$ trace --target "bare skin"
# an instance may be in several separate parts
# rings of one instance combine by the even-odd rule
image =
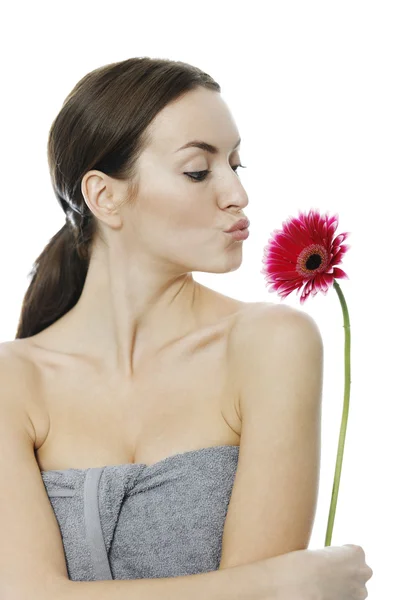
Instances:
[[[133,463],[153,464],[175,454],[211,446],[240,444],[241,423],[238,394],[230,368],[229,333],[238,320],[251,310],[251,305],[226,298],[218,307],[225,310],[225,316],[215,313],[209,325],[196,330],[164,349],[141,365],[132,381],[127,382],[116,376],[112,377],[88,357],[65,350],[62,337],[46,331],[26,339],[12,341],[12,352],[29,366],[24,373],[31,373],[29,413],[34,425],[36,459],[41,470],[84,468]]]
[[[127,189],[127,183],[113,179],[99,171],[90,171],[83,177],[82,190],[88,206],[100,223],[106,245],[97,239],[82,295],[71,311],[36,336],[11,342],[13,353],[29,366],[32,379],[30,413],[36,436],[36,457],[41,470],[82,468],[131,463],[152,464],[174,454],[210,446],[239,444],[241,425],[238,393],[230,372],[230,330],[243,316],[261,304],[241,302],[218,293],[194,281],[192,271],[224,273],[238,269],[242,260],[242,241],[236,241],[223,231],[245,215],[248,197],[233,167],[240,163],[239,150],[234,150],[239,134],[228,108],[218,93],[198,88],[164,109],[151,124],[151,143],[139,159],[140,189],[134,205],[119,205]],[[220,150],[213,155],[197,148],[176,150],[195,138],[213,144]],[[212,170],[204,182],[195,182],[183,173],[206,170]]]

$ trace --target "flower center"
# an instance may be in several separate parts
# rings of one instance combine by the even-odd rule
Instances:
[[[302,250],[298,257],[296,267],[297,272],[302,276],[307,275],[313,275],[317,272],[321,272],[325,271],[329,263],[329,257],[325,247],[319,244],[312,244]]]
[[[322,257],[318,254],[313,254],[307,259],[306,263],[306,267],[308,270],[312,270],[317,269],[320,265],[322,261]]]

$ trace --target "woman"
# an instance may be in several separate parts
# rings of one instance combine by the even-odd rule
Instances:
[[[2,381],[8,392],[2,408],[4,438],[10,457],[1,464],[3,479],[8,481],[13,502],[1,501],[2,543],[13,548],[2,571],[5,584],[34,598],[93,598],[164,597],[168,590],[176,598],[287,598],[317,589],[321,598],[335,599],[357,587],[358,596],[370,574],[361,549],[344,549],[327,571],[322,554],[287,546],[307,547],[316,496],[322,352],[320,336],[313,322],[299,311],[264,303],[242,303],[194,282],[192,271],[227,273],[240,267],[244,235],[228,233],[232,227],[246,229],[247,195],[238,177],[240,137],[217,84],[209,75],[186,63],[146,58],[132,58],[96,69],[80,80],[65,101],[49,132],[48,155],[53,190],[67,218],[36,261],[22,308],[16,339],[2,345]],[[293,493],[274,498],[272,440],[287,433],[295,418],[304,420],[299,427],[312,443],[297,439],[296,455],[303,464],[304,492],[289,543],[277,517],[269,518],[269,504],[288,514]],[[297,386],[313,399],[301,413],[292,402],[300,390],[291,392],[285,417],[277,414],[282,399],[271,392],[271,379]],[[285,354],[294,363],[292,379],[280,370],[274,357]],[[297,379],[306,361],[315,369],[315,377]],[[252,483],[258,480],[261,463],[267,475],[254,493]],[[25,565],[24,582],[20,582],[15,555]],[[299,470],[294,455],[290,466],[294,478]],[[107,580],[138,579],[123,586]],[[267,524],[268,546],[261,531]]]

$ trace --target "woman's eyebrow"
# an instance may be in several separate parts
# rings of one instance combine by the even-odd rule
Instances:
[[[184,149],[192,147],[196,147],[201,149],[212,154],[217,154],[219,151],[219,149],[213,145],[203,141],[198,140],[194,140],[189,142],[183,146],[177,149],[175,152],[177,152]],[[239,138],[239,139],[236,143],[233,149],[235,149],[239,146],[241,142],[241,138]]]

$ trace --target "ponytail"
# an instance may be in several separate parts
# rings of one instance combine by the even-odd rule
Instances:
[[[24,297],[16,335],[16,339],[30,337],[40,332],[66,313],[76,304],[82,292],[87,273],[89,261],[87,254],[80,248],[76,246],[73,233],[67,221],[60,230],[52,237],[36,260],[30,273],[31,280]]]

